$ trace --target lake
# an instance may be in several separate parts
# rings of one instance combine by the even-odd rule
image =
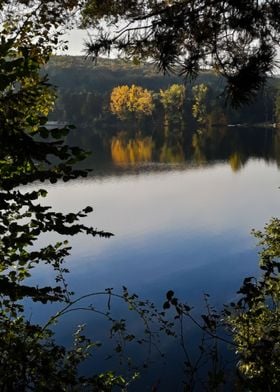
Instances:
[[[71,239],[72,251],[67,263],[71,273],[66,277],[70,287],[77,296],[110,288],[120,292],[123,285],[141,297],[154,301],[160,309],[165,299],[165,294],[170,288],[182,300],[193,306],[198,314],[203,310],[203,293],[209,293],[213,304],[218,307],[234,299],[244,277],[258,274],[256,240],[249,234],[253,228],[261,229],[270,218],[279,215],[279,187],[280,183],[276,140],[279,136],[276,130],[234,130],[230,129],[225,137],[228,145],[236,146],[237,137],[239,149],[227,149],[220,139],[214,151],[215,140],[206,139],[204,151],[197,152],[193,137],[191,146],[173,144],[168,155],[161,144],[161,152],[155,152],[157,142],[142,138],[141,152],[135,153],[140,141],[129,139],[116,146],[116,138],[105,148],[106,154],[97,153],[92,163],[94,170],[88,178],[65,184],[60,183],[48,187],[49,195],[46,203],[63,212],[78,210],[89,204],[95,209],[85,220],[88,225],[114,233],[114,237],[109,239],[81,236]],[[151,385],[159,385],[159,390],[181,390],[180,380],[175,381],[182,368],[181,359],[177,342],[163,339],[162,348],[170,357],[168,364],[159,364],[158,358],[154,361],[133,390],[151,390]],[[75,324],[87,323],[86,332],[95,339],[103,338],[109,331],[102,319],[89,312],[75,312],[68,315],[57,328],[58,338],[67,343]],[[35,273],[33,278],[50,284],[52,276],[43,268]],[[36,305],[29,306],[34,319],[45,320],[54,309],[36,317]],[[122,314],[123,306],[114,300],[116,316],[131,319],[130,315]],[[94,365],[94,369],[110,368],[110,361],[102,362],[98,353],[98,363]],[[106,307],[106,301],[97,300],[98,307]],[[131,318],[132,327],[136,330],[141,327]],[[110,351],[110,343],[104,343],[104,352]],[[190,336],[195,336],[195,329],[190,329]],[[82,304],[93,303],[91,298]],[[92,369],[88,364],[85,371]],[[133,356],[137,349],[133,348]]]

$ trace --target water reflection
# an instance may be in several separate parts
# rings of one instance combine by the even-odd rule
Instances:
[[[152,160],[153,147],[154,143],[152,137],[141,137],[133,139],[127,138],[127,135],[124,133],[112,138],[111,145],[111,153],[112,161],[117,165],[136,164],[140,162],[151,162]]]
[[[89,225],[114,232],[115,236],[109,240],[80,236],[70,241],[73,246],[72,255],[68,263],[71,273],[67,279],[71,288],[75,291],[77,296],[94,291],[101,291],[108,287],[120,288],[124,285],[144,298],[150,298],[160,307],[168,289],[173,289],[179,297],[191,304],[200,312],[204,292],[210,293],[214,304],[219,305],[232,300],[244,276],[253,276],[256,272],[257,252],[254,241],[249,234],[252,227],[261,228],[270,216],[277,215],[279,208],[279,197],[277,189],[279,185],[279,172],[276,166],[250,159],[245,168],[236,176],[231,170],[228,164],[222,163],[206,167],[202,166],[185,170],[178,170],[175,164],[169,172],[151,173],[143,172],[137,175],[110,176],[97,179],[91,178],[81,182],[77,181],[67,184],[60,184],[50,187],[48,203],[55,205],[58,210],[65,211],[77,210],[83,205],[93,205],[94,213],[87,218]],[[142,376],[140,386],[131,390],[150,391],[155,378],[160,379],[162,384],[161,391],[174,391],[174,380],[181,380],[178,372],[182,363],[181,352],[172,340],[162,341],[164,351],[168,354],[167,366],[164,370],[162,361],[151,367],[152,377]],[[73,313],[58,331],[59,338],[65,343],[71,335],[74,325],[83,322],[87,324],[87,333],[94,339],[107,339],[108,325],[97,320],[89,314]],[[112,348],[108,342],[94,366],[96,370],[104,370],[113,362],[102,361]],[[192,342],[197,342],[196,331],[190,331]],[[40,271],[40,279],[45,279],[47,285],[49,277]],[[115,312],[126,318],[121,308],[116,307]],[[135,348],[134,357],[139,356],[139,349]],[[140,326],[133,324],[134,331]],[[149,387],[145,388],[143,383],[147,383]]]
[[[179,164],[185,167],[204,166],[212,165],[218,162],[225,162],[230,166],[233,172],[237,172],[243,168],[250,158],[262,159],[268,162],[275,162],[280,166],[280,129],[257,127],[253,128],[247,127],[228,127],[224,126],[199,128],[195,130],[189,129],[185,124],[166,121],[162,129],[157,128],[138,130],[128,129],[94,133],[90,130],[84,129],[80,131],[79,138],[73,138],[70,142],[80,144],[93,152],[91,159],[87,161],[87,165],[91,165],[96,170],[101,170],[100,174],[107,175],[125,170],[134,169],[141,165],[158,164]],[[166,165],[161,165],[161,170],[167,169]]]
[[[115,236],[109,240],[81,236],[71,240],[73,248],[68,264],[71,271],[68,281],[71,288],[79,295],[109,287],[119,288],[123,285],[138,293],[141,297],[151,299],[160,307],[166,291],[172,288],[179,297],[191,304],[200,312],[203,293],[209,291],[215,304],[221,305],[232,299],[243,278],[256,273],[257,252],[254,241],[248,234],[253,227],[261,229],[268,218],[279,213],[279,197],[278,193],[280,156],[280,132],[274,129],[252,128],[201,128],[194,131],[167,123],[164,129],[144,130],[125,130],[83,135],[84,147],[93,151],[93,156],[87,164],[94,168],[93,175],[100,174],[95,178],[91,177],[81,182],[75,181],[69,184],[58,184],[50,188],[48,204],[55,205],[57,210],[72,211],[86,205],[93,205],[95,213],[88,217],[87,224],[114,232]],[[150,390],[155,377],[161,379],[164,386],[159,390],[168,391],[174,390],[174,380],[181,380],[177,370],[181,364],[177,347],[172,343],[163,342],[169,354],[168,370],[153,368],[154,376],[146,381],[149,388],[140,385],[138,391]],[[102,334],[108,327],[87,315],[81,316],[73,313],[67,320],[67,326],[58,330],[58,337],[67,343],[73,327],[82,321],[87,323],[87,333],[95,340],[97,332]],[[98,360],[95,369],[102,370],[108,366],[104,361]],[[50,277],[38,270],[39,279],[45,279],[47,284]],[[38,278],[34,272],[34,279]]]

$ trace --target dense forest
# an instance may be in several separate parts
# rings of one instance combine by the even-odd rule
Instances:
[[[153,101],[152,120],[152,127],[162,123],[168,109],[161,98],[161,92],[166,91],[173,85],[182,85],[182,79],[176,76],[159,74],[153,65],[148,63],[141,65],[117,59],[99,59],[97,63],[83,57],[67,56],[53,56],[45,68],[52,84],[58,87],[58,100],[50,120],[75,123],[77,127],[100,126],[101,122],[116,123],[116,118],[110,109],[110,102],[112,91],[119,86],[138,86],[151,92]],[[278,123],[280,112],[279,106],[280,102],[280,82],[277,77],[269,79],[267,86],[260,91],[256,100],[251,104],[234,108],[228,105],[223,93],[225,82],[222,78],[209,71],[199,73],[197,80],[184,84],[184,98],[182,104],[179,108],[173,105],[172,112],[180,110],[188,126],[195,127],[200,121],[213,125],[246,123],[250,124],[263,123]],[[199,121],[194,112],[194,105],[200,106],[200,112],[206,112],[208,117]],[[203,86],[207,89],[204,93],[197,86]]]
[[[179,300],[173,291],[164,285],[165,301],[158,310],[151,299],[142,299],[124,286],[118,291],[112,290],[106,276],[106,289],[97,290],[94,283],[89,292],[74,293],[65,276],[69,271],[64,259],[71,255],[68,237],[84,235],[106,239],[112,237],[114,233],[94,228],[87,219],[93,208],[86,204],[66,211],[50,199],[44,200],[52,190],[50,185],[87,177],[88,171],[73,166],[87,156],[87,152],[70,143],[81,140],[89,149],[88,136],[99,137],[101,145],[109,147],[114,161],[118,163],[131,159],[147,160],[158,154],[160,161],[177,162],[188,155],[197,157],[198,162],[216,157],[215,145],[218,138],[223,152],[237,169],[248,157],[249,143],[255,156],[275,154],[276,160],[280,149],[279,134],[280,98],[278,80],[270,80],[264,90],[266,76],[273,70],[280,33],[280,3],[273,0],[244,2],[212,1],[187,2],[183,1],[117,0],[55,1],[5,0],[0,3],[1,34],[0,49],[0,158],[0,270],[0,388],[2,392],[51,391],[126,391],[149,364],[133,366],[124,349],[128,343],[157,349],[159,331],[178,340],[184,356],[181,368],[184,374],[178,380],[184,390],[194,391],[200,363],[208,360],[213,364],[201,382],[203,390],[216,391],[229,384],[239,391],[279,391],[280,382],[279,351],[280,291],[279,286],[280,220],[274,217],[261,231],[254,232],[262,248],[259,254],[260,277],[246,277],[240,287],[236,301],[224,306],[219,314],[210,304],[205,293],[205,314],[196,315],[188,304]],[[65,47],[63,36],[69,27],[98,27],[99,37],[92,37],[87,46],[88,55],[96,57],[113,49],[129,53],[134,62],[128,63],[117,60],[102,60],[96,65],[82,58],[50,56]],[[124,360],[124,373],[107,360],[102,370],[94,365],[99,362],[94,352],[101,342],[86,334],[82,310],[93,316],[97,331],[99,316],[109,322],[110,352]],[[140,66],[137,61],[149,57],[162,71],[172,70],[184,58],[180,74],[198,76],[194,82],[186,85],[173,76],[157,76],[151,64]],[[189,357],[184,337],[190,323],[202,333],[199,358],[194,363]],[[259,137],[247,132],[247,143],[240,142],[238,131],[231,143],[225,134],[231,123],[258,123]],[[125,312],[114,315],[112,300],[118,300],[136,316],[144,330],[140,335],[129,331]],[[79,315],[70,345],[61,342],[55,325],[61,320],[63,332],[68,325],[64,315],[72,313]],[[231,367],[234,373],[234,381],[225,372],[219,356],[219,342],[232,346],[235,357]],[[254,104],[243,109],[228,109],[227,98],[235,106],[255,98],[257,91],[261,91]],[[114,37],[106,30],[111,25],[125,20],[127,24]],[[209,66],[225,79],[219,78],[212,73],[199,71],[210,55],[212,62]],[[91,362],[89,375],[82,372],[81,365],[87,360]],[[62,202],[66,204],[70,188],[64,188]],[[273,125],[268,132],[262,132],[261,123]],[[71,137],[67,136],[72,127],[65,122],[78,126]],[[124,237],[121,247],[127,252],[128,237]],[[211,255],[201,237],[197,237],[200,245]],[[105,304],[101,308],[94,306],[98,298]],[[159,391],[157,384],[149,384],[149,390]],[[115,204],[114,191],[109,194],[111,204]],[[49,306],[57,310],[48,316]],[[72,264],[73,278],[78,279]],[[80,251],[84,247],[78,236]],[[225,259],[231,254],[226,247]],[[172,365],[170,361],[166,369],[168,373]],[[224,240],[219,237],[219,249]],[[268,204],[265,198],[260,207]],[[226,87],[229,94],[222,95]],[[133,274],[139,279],[136,269]]]
[[[249,104],[234,108],[228,104],[223,93],[225,81],[211,72],[202,72],[195,81],[183,84],[183,80],[175,76],[159,74],[152,64],[141,65],[117,59],[99,59],[97,63],[83,57],[65,56],[53,56],[43,71],[48,74],[53,85],[57,86],[58,98],[49,119],[49,125],[71,123],[77,127],[68,135],[67,142],[73,145],[78,145],[93,152],[90,163],[97,173],[100,162],[106,163],[106,170],[115,172],[124,165],[134,166],[135,164],[153,162],[178,164],[187,163],[198,165],[210,164],[222,160],[227,160],[234,172],[241,169],[251,157],[280,162],[279,151],[279,134],[272,129],[278,128],[280,116],[280,80],[276,77],[269,80],[267,86],[259,92],[258,99]]]

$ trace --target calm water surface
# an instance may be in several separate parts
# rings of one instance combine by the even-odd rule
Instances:
[[[146,295],[158,297],[169,288],[175,289],[177,293],[192,300],[202,292],[209,291],[219,300],[227,300],[238,285],[242,276],[255,270],[256,260],[256,242],[250,234],[252,228],[261,229],[270,217],[279,215],[279,172],[276,165],[255,160],[251,160],[242,171],[234,173],[227,164],[221,163],[202,168],[169,167],[168,171],[131,174],[79,181],[66,185],[57,185],[50,188],[48,202],[61,211],[69,211],[76,210],[86,205],[93,205],[94,211],[85,222],[95,227],[113,232],[115,236],[110,239],[91,238],[84,236],[71,240],[72,248],[70,285],[77,292],[82,293],[87,290],[125,285]]]
[[[55,206],[55,210],[68,211],[77,210],[87,205],[93,206],[94,211],[85,222],[99,229],[113,232],[115,237],[108,239],[92,238],[81,236],[71,239],[73,249],[67,264],[71,271],[67,279],[71,288],[79,295],[111,287],[119,291],[123,285],[144,298],[152,299],[160,308],[168,289],[173,289],[179,298],[201,309],[203,293],[211,293],[212,301],[217,306],[230,301],[234,298],[243,278],[257,273],[257,254],[256,241],[249,233],[254,228],[261,229],[271,216],[279,216],[279,188],[280,182],[279,170],[275,162],[266,162],[262,159],[250,158],[241,170],[234,172],[228,163],[220,161],[202,166],[193,166],[185,164],[144,164],[124,165],[114,174],[92,176],[85,180],[49,187],[48,204]],[[63,327],[58,327],[58,336],[63,342],[67,342],[75,324],[85,321],[87,325],[87,333],[94,338],[100,337],[100,330],[107,328],[101,320],[94,320],[90,313],[73,313],[67,317]],[[150,376],[148,383],[166,379],[160,390],[177,390],[174,383],[178,366],[173,366],[168,377],[163,375],[165,371],[156,365],[156,375]],[[33,277],[50,284],[52,276],[42,268]],[[164,342],[163,346],[170,354],[174,364],[179,357],[172,343]],[[46,319],[50,313],[46,312],[39,318]],[[36,319],[34,304],[30,311]],[[121,312],[121,307],[116,303],[116,312]],[[94,369],[102,369],[102,361]],[[143,383],[139,390],[146,390]]]

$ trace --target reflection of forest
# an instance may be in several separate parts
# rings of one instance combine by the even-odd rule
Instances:
[[[113,137],[111,144],[111,149],[112,159],[114,163],[118,165],[121,164],[135,164],[141,162],[152,162],[153,141],[151,137],[147,137],[134,139],[125,140],[120,137]]]
[[[165,116],[183,116],[189,125],[192,120],[201,125],[216,125],[241,123],[252,124],[268,122],[275,123],[280,123],[280,85],[279,78],[270,78],[265,88],[261,90],[252,104],[235,109],[226,105],[224,90],[224,81],[219,78],[212,72],[201,72],[196,79],[185,86],[181,78],[168,75],[160,75],[151,64],[137,65],[133,62],[123,61],[115,59],[99,59],[97,66],[81,57],[61,56],[53,56],[48,64],[46,70],[53,85],[58,86],[58,99],[50,119],[76,124],[82,124],[89,127],[93,126],[102,121],[108,122],[131,117],[139,118],[151,115],[150,121],[157,125]]]
[[[262,159],[268,162],[276,162],[280,167],[280,131],[273,128],[222,127],[200,128],[193,131],[182,127],[175,126],[167,129],[151,129],[147,128],[136,132],[127,130],[114,132],[108,128],[96,133],[89,129],[76,130],[76,136],[72,138],[71,143],[77,143],[93,151],[92,164],[95,169],[102,162],[114,166],[129,167],[147,163],[184,164],[184,166],[200,166],[212,164],[218,162],[227,162],[235,172],[241,169],[250,158]]]
[[[124,171],[124,168],[137,168],[138,164],[159,163],[161,168],[170,164],[198,166],[207,165],[217,162],[227,162],[235,172],[241,169],[251,157],[280,163],[279,135],[280,129],[280,83],[278,78],[271,78],[265,89],[261,90],[252,104],[243,106],[238,109],[226,106],[223,83],[213,72],[201,72],[196,80],[187,85],[182,84],[181,78],[160,76],[149,64],[142,66],[116,60],[103,60],[93,69],[91,62],[85,62],[79,57],[59,57],[52,57],[47,70],[53,84],[58,86],[58,99],[50,119],[75,124],[79,126],[68,140],[72,144],[76,144],[93,151],[92,161],[87,163],[96,169],[103,167],[108,171],[113,170]],[[227,124],[269,124],[275,125],[279,130],[270,128],[231,127]]]

